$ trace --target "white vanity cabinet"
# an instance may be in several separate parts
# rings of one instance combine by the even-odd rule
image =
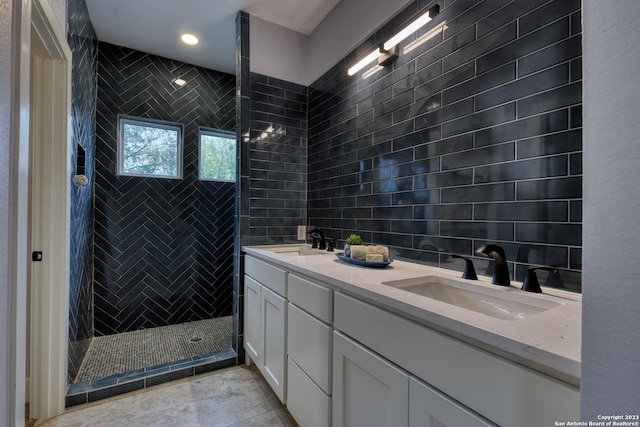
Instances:
[[[303,277],[290,273],[288,277],[288,309],[287,344],[288,358],[287,389],[287,406],[289,411],[299,424],[306,427],[331,427],[331,372],[332,296],[333,292],[329,289]]]
[[[502,358],[350,296],[336,293],[334,297],[334,327],[373,353],[391,362],[420,380],[411,386],[409,412],[413,416],[412,425],[430,425],[420,418],[432,417],[438,420],[433,426],[457,426],[460,419],[474,419],[475,423],[461,424],[488,426],[495,424],[505,426],[536,427],[553,424],[556,420],[579,419],[579,392],[577,388]],[[339,406],[337,391],[334,386],[334,408]],[[424,388],[437,394],[427,393]]]
[[[331,367],[333,304],[333,291],[329,288],[254,257],[246,256],[244,282],[244,345],[246,356],[252,360],[281,401],[286,404],[290,412],[300,425],[311,427],[331,427]]]
[[[366,293],[329,279],[323,283],[321,272],[279,266],[277,260],[268,262],[249,255],[245,256],[244,332],[246,356],[254,361],[267,381],[301,427],[318,427],[390,426],[397,427],[473,427],[508,426],[531,427],[553,425],[555,421],[579,419],[579,388],[530,368],[526,361],[517,363],[493,352],[490,343],[480,344],[461,334],[433,329],[420,319],[410,316],[392,303],[380,302]]]
[[[405,371],[359,343],[336,331],[334,335],[334,388],[333,427],[360,426],[374,426],[445,427],[496,427],[496,425],[414,377]]]
[[[286,403],[286,315],[286,291],[287,271],[252,257],[245,257],[245,296],[244,300],[245,338],[244,346],[246,353],[255,364],[281,401]]]

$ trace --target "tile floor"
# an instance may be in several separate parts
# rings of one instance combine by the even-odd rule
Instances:
[[[293,427],[298,426],[270,389],[255,367],[237,366],[226,369],[154,387],[94,403],[76,407],[57,417],[47,420],[35,422],[37,427],[73,427],[92,426],[137,427],[141,426],[222,427],[263,427],[272,426]]]

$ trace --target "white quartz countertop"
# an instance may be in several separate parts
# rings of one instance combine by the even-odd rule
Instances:
[[[347,264],[335,257],[342,250],[309,256],[296,256],[284,253],[277,253],[279,249],[310,247],[309,245],[278,245],[274,246],[250,246],[242,248],[246,253],[332,286],[337,291],[356,296],[395,313],[480,347],[486,350],[577,386],[580,380],[581,346],[581,294],[543,287],[543,294],[526,293],[526,297],[557,302],[559,306],[520,319],[502,320],[383,284],[385,282],[429,276],[434,276],[468,282],[480,287],[487,287],[507,293],[518,293],[517,297],[524,292],[520,290],[521,283],[515,282],[509,287],[492,285],[490,277],[479,276],[477,281],[461,280],[459,272],[396,260],[385,268],[370,268]]]

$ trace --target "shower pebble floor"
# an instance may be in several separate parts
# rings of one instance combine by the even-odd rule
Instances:
[[[141,330],[106,336],[95,337],[92,341],[82,364],[75,379],[74,383],[84,382],[169,363],[188,359],[222,351],[232,347],[232,316],[223,317]]]

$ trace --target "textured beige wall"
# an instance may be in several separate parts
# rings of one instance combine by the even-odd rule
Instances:
[[[11,153],[12,87],[12,33],[15,27],[12,17],[15,7],[14,2],[7,0],[0,0],[0,324],[4,326],[0,328],[0,404],[0,425],[10,425],[10,414],[13,404],[11,395],[13,388],[10,383],[11,375],[10,352],[10,332],[9,328],[11,315],[8,302],[11,298],[10,287],[12,281],[9,269],[10,262],[9,249],[11,238],[9,218],[11,197],[10,180]]]
[[[252,17],[250,27],[251,71],[299,84],[310,85],[410,3],[410,0],[395,1],[381,0],[341,0],[309,36]]]
[[[581,416],[584,421],[604,421],[597,416],[639,415],[640,389],[637,382],[640,369],[640,281],[638,277],[638,250],[640,238],[640,199],[637,194],[640,180],[640,146],[638,142],[640,99],[640,3],[636,0],[620,0],[612,3],[595,0],[583,0],[583,77],[584,122],[583,135],[584,204],[583,209],[583,326],[581,390]]]
[[[49,3],[56,19],[58,26],[62,33],[66,35],[67,31],[67,0],[41,0],[48,3]]]

